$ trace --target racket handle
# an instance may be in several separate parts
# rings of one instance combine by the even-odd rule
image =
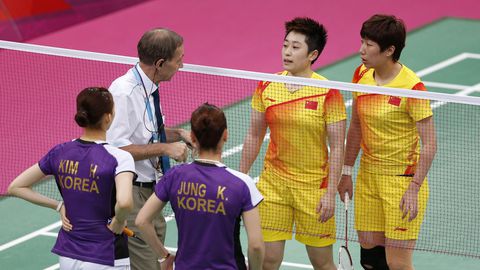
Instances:
[[[135,233],[131,230],[129,228],[125,227],[123,230],[123,233],[129,237],[135,237]]]
[[[345,210],[348,210],[349,198],[348,192],[346,192],[344,196]]]

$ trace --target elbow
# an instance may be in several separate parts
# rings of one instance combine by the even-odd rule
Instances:
[[[133,209],[133,199],[127,199],[129,200],[125,200],[117,201],[117,206],[121,209],[125,211],[130,213]]]
[[[14,188],[12,184],[11,183],[8,187],[7,191],[7,195],[11,196],[15,196],[15,186]]]
[[[244,146],[247,146],[255,144],[253,143],[257,141],[258,141],[259,136],[257,135],[251,134],[253,133],[248,132],[244,139],[244,143],[243,141]]]
[[[432,158],[433,160],[433,158],[436,154],[437,150],[437,143],[435,140],[429,144],[427,149],[429,154]]]
[[[432,156],[436,156],[435,155],[437,152],[437,143],[435,142],[432,147]]]
[[[7,191],[7,195],[12,196],[18,196],[19,187],[15,186],[13,182],[8,186]]]
[[[135,220],[135,224],[140,230],[144,230],[145,226],[147,226],[149,222],[149,221],[140,215],[138,215]]]

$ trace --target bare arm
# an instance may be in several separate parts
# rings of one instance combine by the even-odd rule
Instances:
[[[346,119],[338,122],[330,124],[327,124],[327,128],[328,140],[330,148],[329,163],[329,171],[327,192],[321,199],[316,210],[320,215],[319,220],[322,222],[326,222],[334,215],[335,209],[335,198],[338,181],[339,180],[343,163],[344,147],[346,123]]]
[[[118,234],[122,232],[128,215],[133,208],[133,198],[132,191],[133,173],[129,172],[122,172],[115,177],[116,191],[116,195],[115,214],[109,227],[114,232]]]
[[[182,141],[191,146],[192,144],[191,142],[190,131],[184,130],[186,129],[176,128],[165,128],[166,135],[167,139],[167,142],[175,142]]]
[[[139,228],[142,234],[143,238],[152,249],[160,258],[164,258],[169,252],[164,246],[158,238],[153,225],[152,221],[155,216],[163,209],[166,204],[167,203],[162,201],[155,195],[157,194],[152,194],[144,205],[139,212],[135,221],[136,226]]]
[[[358,116],[356,106],[356,102],[357,101],[353,100],[352,109],[352,116],[349,127],[347,135],[346,147],[345,152],[345,158],[344,165],[354,166],[356,160],[360,150],[360,144],[362,137],[359,117]]]
[[[356,160],[360,150],[360,145],[362,137],[359,117],[358,116],[356,106],[356,101],[354,98],[352,106],[352,115],[347,135],[344,164],[348,166],[354,166]],[[337,188],[340,196],[340,200],[344,201],[344,194],[347,193],[349,194],[349,198],[353,198],[353,187],[352,176],[342,175],[339,183]]]
[[[329,176],[328,193],[335,194],[338,181],[341,175],[341,172],[344,159],[344,144],[345,140],[346,120],[344,120],[331,124],[327,125],[328,140],[330,149],[329,164]]]
[[[240,171],[247,174],[258,155],[266,133],[267,127],[265,118],[265,114],[252,109],[251,113],[250,126],[244,141],[242,156],[240,163]]]
[[[416,125],[421,141],[421,147],[420,156],[417,168],[413,180],[420,185],[422,184],[429,170],[437,150],[436,133],[435,131],[433,117],[429,117],[417,122]]]
[[[242,213],[243,222],[244,222],[247,233],[248,241],[248,263],[249,269],[254,270],[258,270],[262,269],[263,262],[265,250],[264,244],[261,231],[260,218],[259,212],[257,208],[254,208],[250,210]]]
[[[8,194],[24,199],[32,203],[45,207],[56,209],[60,202],[56,200],[47,197],[33,190],[32,189],[32,185],[41,181],[45,176],[37,163],[23,172],[15,178],[8,188]]]
[[[421,145],[420,156],[416,172],[407,190],[400,201],[400,208],[403,212],[403,218],[405,218],[410,211],[409,219],[407,220],[411,221],[417,217],[418,213],[418,193],[431,165],[435,155],[437,146],[436,139],[436,135],[434,126],[433,117],[429,117],[417,122],[416,125],[421,141]]]
[[[32,190],[31,186],[41,181],[45,176],[37,163],[29,168],[23,172],[18,176],[14,180],[8,187],[8,194],[21,198],[38,205],[50,208],[57,210],[58,205],[59,206],[60,202],[53,199],[47,197],[33,190]],[[59,210],[63,229],[67,231],[72,231],[73,227],[66,215],[66,209],[64,204],[62,204]]]
[[[120,148],[130,153],[133,157],[135,161],[143,160],[154,157],[163,156],[168,156],[178,161],[185,161],[187,154],[187,147],[185,143],[181,142],[176,142],[172,143],[163,143],[141,144],[131,144]]]

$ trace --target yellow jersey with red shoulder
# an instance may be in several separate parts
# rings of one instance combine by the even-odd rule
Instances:
[[[327,135],[326,130],[326,125],[346,119],[346,113],[342,95],[337,90],[317,87],[305,86],[295,91],[290,92],[284,83],[268,82],[260,82],[252,98],[252,108],[257,111],[265,113],[266,122],[270,130],[270,140],[264,162],[264,170],[268,170],[286,181],[287,185],[291,185],[296,187],[309,186],[317,182],[319,186],[328,174],[328,152],[326,142]],[[322,80],[327,80],[319,74],[313,73],[311,78]],[[287,75],[288,71],[284,71],[279,75]]]
[[[352,93],[356,103],[356,109],[360,122],[362,138],[361,145],[362,150],[361,167],[368,172],[377,174],[390,175],[410,175],[414,174],[419,157],[420,145],[419,135],[416,126],[416,122],[432,116],[432,112],[429,100],[384,95],[364,93]],[[409,89],[421,91],[426,91],[425,86],[413,71],[403,65],[400,72],[392,81],[385,85],[385,87]],[[361,65],[356,70],[353,77],[353,82],[358,84],[375,85],[374,70]]]

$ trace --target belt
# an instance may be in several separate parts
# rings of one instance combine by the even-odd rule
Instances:
[[[150,189],[154,187],[156,183],[156,182],[152,181],[154,182],[143,182],[133,181],[133,185],[138,186],[144,188],[150,188]]]

